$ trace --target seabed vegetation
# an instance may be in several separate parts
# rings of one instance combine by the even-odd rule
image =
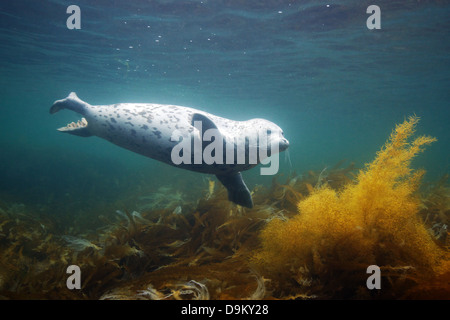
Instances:
[[[412,116],[397,126],[371,163],[360,169],[343,161],[320,172],[310,171],[302,175],[275,176],[270,187],[258,186],[253,189],[254,209],[246,209],[229,203],[225,189],[213,180],[207,180],[202,198],[193,200],[173,189],[163,188],[151,195],[138,197],[136,211],[121,207],[109,214],[101,213],[96,217],[101,223],[97,230],[63,229],[52,217],[23,205],[0,202],[0,299],[148,299],[157,300],[204,299],[450,299],[450,269],[448,229],[450,212],[450,190],[447,176],[433,184],[420,184],[424,171],[412,169],[411,162],[425,147],[437,140],[428,136],[412,137],[419,118]],[[381,290],[369,290],[366,286],[368,265],[378,265],[381,270]],[[81,290],[68,290],[66,268],[77,264],[81,270]]]

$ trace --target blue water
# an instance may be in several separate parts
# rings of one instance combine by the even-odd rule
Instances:
[[[41,207],[56,214],[72,214],[107,205],[114,201],[167,185],[182,189],[197,185],[204,188],[204,176],[170,167],[122,149],[96,137],[82,138],[59,133],[55,129],[77,118],[69,110],[51,116],[48,111],[54,101],[65,97],[72,91],[91,104],[109,104],[121,102],[149,102],[189,106],[237,120],[267,118],[282,127],[291,144],[289,151],[292,166],[281,156],[281,172],[320,170],[343,159],[353,161],[359,166],[373,159],[376,151],[384,144],[395,124],[414,113],[422,118],[417,132],[439,138],[413,164],[427,170],[427,179],[436,179],[449,172],[450,32],[450,1],[291,1],[275,0],[241,1],[106,1],[18,0],[0,2],[0,95],[2,100],[0,122],[0,199]],[[81,8],[81,30],[70,30],[66,27],[67,7],[75,3]],[[375,3],[381,8],[381,30],[370,30],[366,27],[367,7]],[[270,183],[270,179],[259,176],[258,169],[243,173],[250,186]]]

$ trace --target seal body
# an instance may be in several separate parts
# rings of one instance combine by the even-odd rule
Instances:
[[[62,109],[69,109],[83,115],[82,119],[59,129],[59,131],[84,137],[97,136],[129,150],[145,156],[171,165],[198,172],[216,175],[223,185],[228,189],[229,199],[238,204],[248,207],[253,205],[250,193],[243,180],[240,172],[252,168],[262,161],[261,152],[261,141],[264,136],[268,152],[267,157],[288,148],[289,142],[284,137],[282,130],[272,122],[262,119],[253,119],[246,121],[235,121],[217,116],[197,109],[182,106],[140,103],[122,103],[110,105],[91,105],[78,98],[76,94],[72,92],[67,98],[55,101],[49,112],[54,113]],[[241,159],[238,158],[239,151],[243,151]],[[252,159],[252,155],[256,154],[256,158]],[[201,157],[206,153],[206,158]]]

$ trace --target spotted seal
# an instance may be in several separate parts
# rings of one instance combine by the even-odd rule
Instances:
[[[97,136],[107,140],[119,146],[148,157],[175,166],[198,172],[216,175],[219,181],[227,188],[229,200],[237,204],[251,208],[253,204],[251,195],[242,178],[241,171],[247,170],[288,148],[289,144],[280,127],[266,119],[253,119],[246,121],[235,121],[217,116],[197,109],[182,106],[141,103],[121,103],[110,105],[91,105],[79,99],[73,91],[67,98],[55,101],[50,110],[51,115],[62,109],[68,109],[81,114],[83,118],[57,130],[82,137]],[[267,155],[261,157],[262,143],[267,138]],[[202,159],[201,155],[209,150],[208,158]],[[239,150],[244,150],[243,156],[239,158]],[[195,148],[190,148],[191,142]]]

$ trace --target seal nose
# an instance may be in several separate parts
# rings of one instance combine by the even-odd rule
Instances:
[[[289,146],[289,142],[286,138],[282,138],[281,141],[280,146],[280,150],[282,151],[286,150]]]

